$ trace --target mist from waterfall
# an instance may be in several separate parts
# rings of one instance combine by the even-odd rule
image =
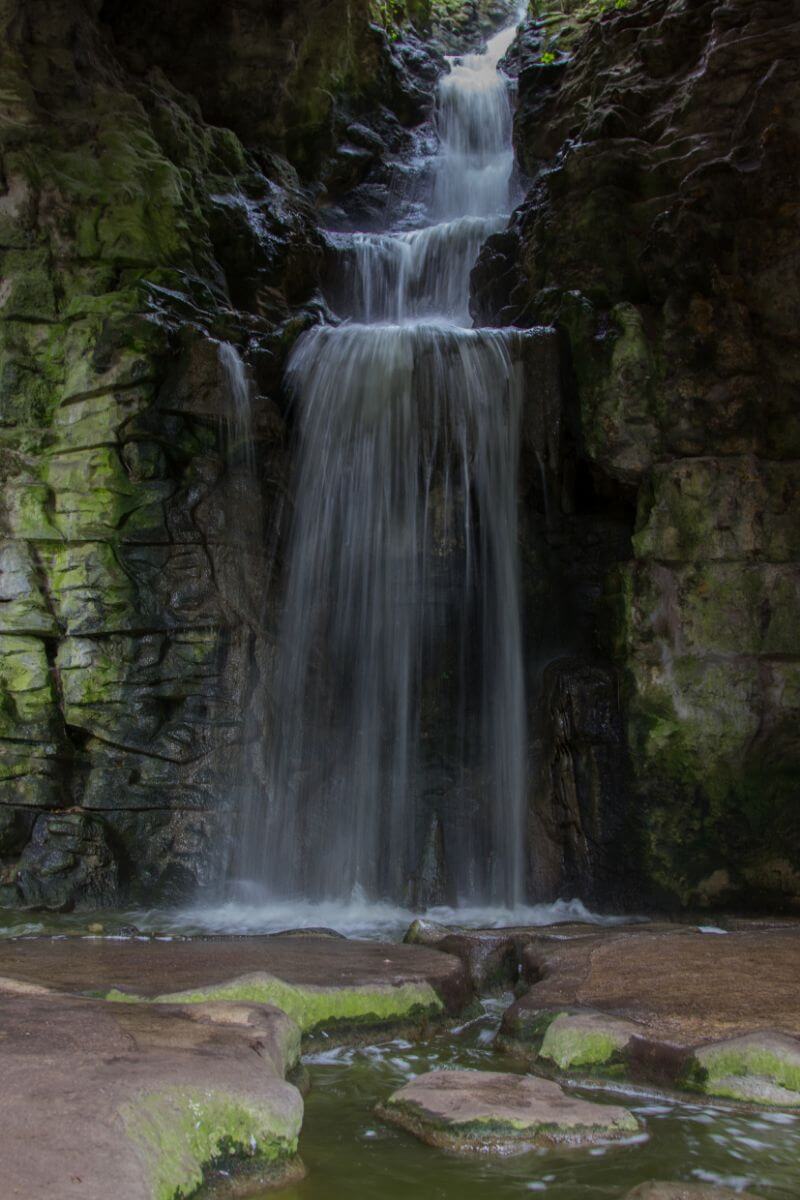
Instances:
[[[526,733],[517,549],[517,460],[522,394],[518,331],[469,329],[469,275],[484,240],[507,221],[512,166],[510,90],[497,64],[514,36],[513,26],[492,39],[485,54],[453,58],[439,86],[436,120],[439,142],[428,202],[429,226],[409,232],[335,234],[332,240],[339,262],[334,302],[344,324],[314,328],[299,338],[287,372],[296,416],[295,511],[286,547],[285,588],[275,670],[266,795],[253,792],[236,839],[235,878],[260,885],[275,900],[346,901],[351,895],[414,905],[448,902],[515,905],[524,899]]]

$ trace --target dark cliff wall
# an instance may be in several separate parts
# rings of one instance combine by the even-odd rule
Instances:
[[[0,903],[66,906],[135,897],[167,899],[211,878],[222,857],[243,733],[242,715],[269,654],[269,631],[261,627],[265,565],[256,513],[270,514],[281,496],[286,454],[279,379],[287,350],[309,316],[322,255],[315,221],[290,163],[277,155],[305,137],[318,153],[317,129],[302,105],[325,85],[342,113],[361,104],[361,84],[413,95],[416,86],[391,49],[396,25],[374,26],[375,5],[330,3],[129,6],[85,0],[2,0],[0,197],[0,457],[3,481],[0,540]],[[260,478],[250,475],[230,422],[232,397],[220,358],[219,341],[231,341],[245,353],[255,380],[254,422]],[[252,154],[234,132],[216,119],[252,137]]]
[[[798,208],[800,9],[790,0],[633,0],[599,19],[577,3],[560,20],[531,21],[512,58],[520,74],[516,143],[531,188],[508,233],[491,240],[475,274],[475,313],[486,323],[556,323],[562,334],[574,407],[575,445],[558,465],[560,504],[551,541],[566,541],[578,571],[564,591],[585,595],[591,568],[579,518],[615,505],[636,512],[631,550],[606,554],[604,594],[593,599],[594,646],[577,662],[552,665],[536,820],[557,835],[544,871],[551,887],[602,848],[607,821],[627,816],[640,896],[665,903],[800,904],[800,531],[797,403],[800,312]],[[618,719],[621,745],[611,736]]]

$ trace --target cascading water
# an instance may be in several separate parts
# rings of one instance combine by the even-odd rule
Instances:
[[[356,892],[371,898],[422,904],[441,894],[464,903],[517,903],[523,898],[526,735],[517,554],[516,493],[521,374],[516,365],[521,332],[468,328],[469,274],[483,241],[507,220],[512,163],[510,85],[497,66],[514,35],[513,27],[494,37],[485,54],[454,59],[438,90],[437,121],[439,144],[428,208],[432,225],[411,232],[335,235],[340,267],[335,306],[346,324],[314,328],[300,339],[289,366],[289,383],[296,398],[299,435],[294,489],[296,508],[287,549],[287,580],[276,671],[268,795],[252,797],[238,839],[237,878],[260,882],[274,898],[346,899]]]

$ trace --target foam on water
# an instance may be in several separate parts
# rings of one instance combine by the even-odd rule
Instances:
[[[350,937],[373,940],[399,938],[419,916],[442,924],[476,928],[501,928],[509,926],[542,926],[576,921],[602,925],[621,924],[630,918],[611,917],[593,913],[579,900],[507,908],[495,906],[435,907],[422,913],[403,906],[370,901],[360,893],[345,901],[290,901],[253,896],[218,903],[200,904],[167,912],[161,910],[128,914],[131,920],[142,929],[154,928],[175,933],[253,935],[296,929],[326,928]]]

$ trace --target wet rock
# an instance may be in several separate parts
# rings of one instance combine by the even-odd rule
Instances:
[[[426,840],[423,845],[419,865],[411,884],[410,906],[418,910],[453,904],[455,900],[454,890],[448,878],[445,842],[444,825],[438,817],[434,817],[431,822]]]
[[[66,1199],[105,1200],[112,1194],[132,1200],[193,1193],[219,1166],[245,1168],[248,1179],[267,1187],[298,1174],[296,1152],[303,1111],[301,1094],[284,1078],[299,1056],[299,1030],[282,1012],[243,1004],[188,1008],[118,1004],[23,989],[0,982],[0,1009],[5,1037],[0,1045],[2,1092],[8,1114],[0,1134],[4,1190],[24,1196],[56,1194]],[[31,1129],[40,1131],[35,1155],[29,1147]]]
[[[59,911],[70,911],[76,907],[100,908],[112,905],[117,893],[118,865],[109,841],[107,828],[101,819],[88,814],[71,811],[39,816],[34,825],[31,838],[19,860],[14,875],[20,903],[26,907],[44,908]]]
[[[727,875],[724,903],[771,909],[797,907],[800,858],[793,785],[800,762],[794,685],[796,640],[779,619],[795,609],[798,521],[787,509],[800,447],[795,411],[798,287],[784,267],[798,257],[797,229],[788,222],[794,188],[784,165],[797,157],[797,130],[789,115],[797,80],[798,29],[791,2],[639,0],[599,18],[584,5],[562,5],[560,14],[533,15],[512,56],[520,90],[514,142],[530,188],[508,231],[490,239],[473,274],[473,311],[484,324],[556,324],[565,350],[568,437],[549,523],[579,569],[567,572],[559,603],[586,614],[571,628],[592,631],[587,657],[610,665],[622,704],[621,729],[632,773],[619,789],[613,763],[585,763],[602,813],[628,808],[646,902],[687,907],[711,902],[705,881]],[[596,578],[593,550],[574,528],[588,524],[580,511],[613,494],[637,510],[632,542]],[[545,881],[557,887],[561,844],[568,876],[582,834],[591,863],[592,834],[583,818],[556,831]],[[544,756],[560,760],[563,740],[551,729]],[[572,739],[588,742],[578,725]]]
[[[572,1068],[590,1069],[595,1066],[609,1067],[621,1058],[635,1036],[643,1034],[644,1026],[602,1013],[583,1010],[572,1013],[539,1013],[544,1030],[538,1057],[553,1063],[563,1072]]]
[[[156,1004],[256,1003],[274,1005],[291,1015],[307,1037],[323,1036],[328,1044],[381,1031],[404,1029],[415,1032],[465,1010],[473,995],[464,967],[456,958],[424,948],[315,936],[286,935],[280,937],[218,938],[176,941],[79,941],[74,943],[37,941],[12,943],[3,962],[3,973],[28,985],[39,984],[96,993],[121,1003],[134,999]]]
[[[432,947],[442,952],[459,958],[465,966],[472,985],[478,995],[511,988],[516,981],[518,970],[518,950],[517,939],[508,931],[477,931],[453,930],[419,918],[410,927],[403,938],[405,943]]]
[[[800,1027],[795,995],[795,978],[800,965],[800,926],[778,926],[701,934],[695,927],[609,929],[582,936],[553,937],[549,931],[531,939],[523,954],[526,973],[533,986],[505,1012],[498,1041],[502,1047],[540,1065],[570,1074],[598,1074],[767,1104],[796,1106],[800,1100]]]
[[[693,1081],[708,1094],[787,1107],[800,1107],[800,1037],[791,1037],[769,1030],[762,1029],[756,1032],[701,1047],[694,1052],[691,1070]]]
[[[3,301],[0,305],[0,394],[4,422],[3,511],[0,521],[0,855],[3,903],[59,908],[136,901],[175,901],[213,878],[224,852],[226,778],[243,742],[241,705],[265,652],[247,619],[263,603],[263,575],[252,562],[237,571],[255,535],[241,514],[270,511],[271,493],[251,474],[246,480],[229,453],[230,391],[220,365],[220,340],[252,348],[264,385],[254,423],[266,473],[279,489],[286,452],[276,399],[280,371],[294,336],[284,326],[310,303],[321,258],[314,217],[291,167],[267,152],[251,157],[233,132],[205,123],[196,100],[177,91],[167,72],[140,77],[121,35],[112,46],[113,5],[89,8],[71,2],[23,9],[15,0],[9,11],[9,51],[15,61],[15,116],[2,138]]]
[[[635,1117],[624,1108],[581,1100],[568,1095],[557,1084],[537,1077],[468,1070],[428,1072],[397,1090],[377,1111],[384,1119],[403,1128],[431,1146],[461,1153],[524,1154],[538,1146],[568,1145],[573,1146],[589,1145],[636,1134],[640,1127]]]

